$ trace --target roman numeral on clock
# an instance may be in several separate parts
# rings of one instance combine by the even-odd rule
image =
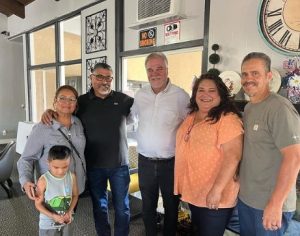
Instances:
[[[282,8],[279,8],[273,11],[271,11],[267,13],[267,17],[280,16],[282,13]]]
[[[292,33],[288,30],[287,29],[279,41],[279,43],[285,46],[286,46],[291,37]]]
[[[268,27],[269,32],[272,33],[273,37],[281,28],[282,30],[283,24],[281,19],[280,19],[278,20]]]
[[[261,3],[259,7],[258,21],[260,34],[264,39],[265,41],[272,49],[279,50],[279,52],[288,55],[299,55],[300,51],[300,21],[299,6],[300,0],[261,0]]]

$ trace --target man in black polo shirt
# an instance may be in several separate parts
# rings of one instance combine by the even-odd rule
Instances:
[[[114,236],[124,236],[129,234],[129,228],[130,214],[129,207],[128,190],[130,179],[128,164],[128,152],[126,130],[126,119],[130,112],[130,109],[133,103],[133,98],[119,92],[114,91],[110,88],[113,77],[112,67],[104,63],[99,63],[95,65],[90,78],[92,87],[90,91],[78,98],[78,110],[76,114],[80,119],[85,130],[86,140],[85,156],[87,165],[87,177],[93,205],[93,211],[96,230],[98,235],[104,236],[111,235],[111,228],[109,223],[108,214],[107,181],[110,185],[115,213]]]

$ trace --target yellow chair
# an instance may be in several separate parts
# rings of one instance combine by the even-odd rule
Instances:
[[[129,190],[129,194],[140,191],[139,190],[138,173],[138,154],[135,146],[129,146],[128,150],[129,154],[129,158],[130,176],[130,181]]]

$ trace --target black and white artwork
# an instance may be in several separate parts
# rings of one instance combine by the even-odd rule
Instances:
[[[107,56],[103,56],[101,57],[86,59],[86,74],[87,84],[86,82],[87,86],[87,90],[89,90],[91,85],[90,86],[90,82],[89,78],[92,72],[93,67],[94,69],[95,64],[102,62],[103,63],[107,63]]]
[[[92,15],[87,16],[86,19],[86,53],[91,53],[99,51],[103,51],[107,49],[106,47],[107,27],[107,10],[105,9],[101,11]]]

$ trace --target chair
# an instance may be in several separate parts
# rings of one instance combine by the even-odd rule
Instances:
[[[12,196],[12,192],[11,188],[13,184],[12,180],[10,178],[13,168],[14,161],[16,153],[16,143],[15,141],[11,141],[11,142],[7,144],[0,154],[0,183],[6,192],[8,196],[8,198],[11,198]]]
[[[129,196],[131,201],[132,200],[135,198],[132,194],[141,190],[139,189],[138,170],[138,154],[136,150],[136,145],[130,145],[128,149],[129,153],[130,179],[130,183],[128,193],[129,191]],[[141,216],[143,212],[139,212],[134,214],[132,212],[130,219],[133,220]]]

